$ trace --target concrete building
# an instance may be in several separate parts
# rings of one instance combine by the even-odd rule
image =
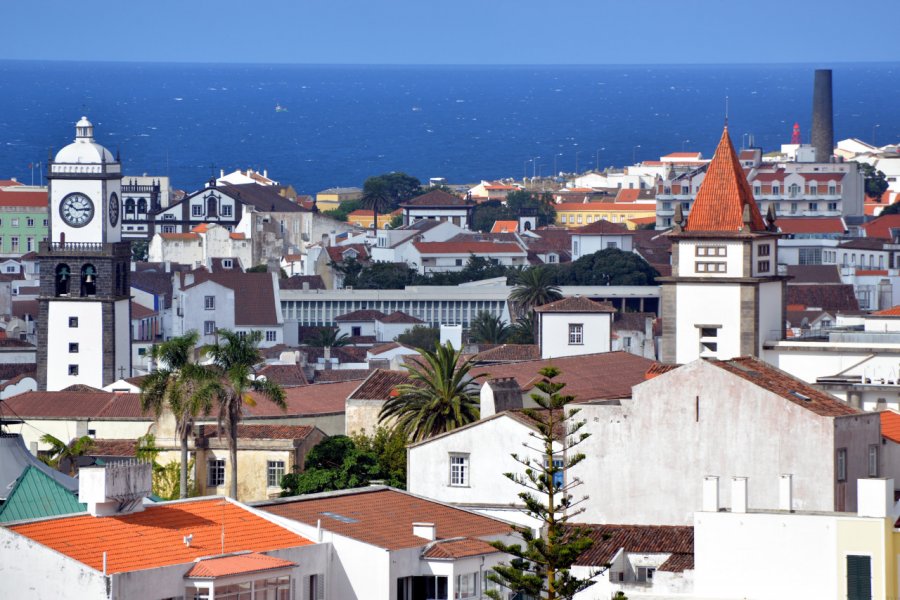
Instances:
[[[439,189],[437,189],[416,197],[399,206],[403,212],[403,222],[406,226],[423,219],[450,222],[464,229],[470,228],[475,202],[469,199],[464,199]]]
[[[554,206],[557,224],[569,228],[580,228],[590,224],[605,221],[624,224],[630,229],[635,229],[634,220],[654,216],[656,212],[656,206],[653,202],[647,203],[624,203],[604,201],[591,201],[582,203],[565,203]]]
[[[154,214],[169,206],[172,200],[172,193],[169,176],[123,176],[121,186],[122,195],[120,212],[122,216],[122,233],[123,239],[136,240],[148,240],[152,237],[151,228]]]
[[[662,310],[663,332],[661,358],[664,362],[687,363],[699,357],[729,358],[748,355],[761,356],[767,333],[784,329],[784,277],[778,275],[777,240],[772,215],[765,222],[758,209],[731,142],[726,127],[698,194],[694,209],[684,222],[679,208],[672,233],[672,276],[657,279],[662,285]]]
[[[363,189],[356,187],[338,187],[331,188],[321,191],[316,194],[316,207],[321,211],[329,211],[338,209],[342,203],[360,199],[363,194]]]
[[[451,240],[443,242],[413,242],[409,254],[411,260],[408,264],[419,273],[425,275],[432,273],[462,271],[472,256],[482,257],[496,264],[511,267],[525,267],[527,263],[527,251],[517,242],[485,241],[459,241]]]
[[[534,311],[537,319],[538,343],[541,349],[541,358],[546,359],[609,352],[611,348],[611,327],[614,310],[611,304],[595,302],[580,296],[573,296],[536,307]]]
[[[48,191],[47,187],[26,186],[12,181],[0,186],[0,256],[19,256],[37,250],[39,244],[47,238],[49,229],[48,212]]]
[[[575,260],[602,250],[613,248],[628,252],[633,251],[632,235],[628,227],[623,224],[611,223],[604,220],[600,220],[588,225],[572,230],[571,237],[571,259]]]
[[[197,267],[207,264],[210,260],[218,258],[232,258],[237,260],[240,267],[248,268],[256,264],[251,240],[243,233],[235,233],[220,225],[204,223],[196,226],[188,233],[158,233],[152,236],[148,250],[148,262],[163,263],[168,262]]]

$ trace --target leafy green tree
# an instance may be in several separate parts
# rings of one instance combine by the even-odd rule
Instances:
[[[388,205],[391,211],[399,205],[421,194],[421,183],[419,179],[408,175],[402,172],[392,172],[386,174],[370,177],[364,182],[363,189],[364,195],[377,189],[383,190],[386,194],[390,201]]]
[[[414,283],[416,278],[416,272],[405,263],[373,262],[359,272],[354,285],[355,289],[402,289],[406,286]]]
[[[212,396],[216,398],[219,404],[218,423],[220,430],[224,430],[227,436],[231,477],[229,495],[232,499],[237,499],[237,449],[238,425],[242,419],[244,403],[253,405],[254,401],[248,392],[253,391],[268,399],[281,408],[285,408],[285,392],[279,385],[266,378],[255,378],[254,368],[263,361],[258,346],[262,338],[262,332],[257,330],[244,334],[220,328],[217,332],[217,343],[204,347],[204,352],[213,361],[210,367],[216,378],[216,385],[207,387]]]
[[[435,345],[433,350],[418,349],[421,357],[405,366],[409,373],[410,383],[399,385],[395,389],[397,395],[384,403],[379,414],[379,421],[401,431],[409,441],[419,441],[475,421],[479,418],[479,400],[477,391],[473,391],[472,380],[480,375],[469,375],[474,365],[472,359],[462,360],[461,350],[456,350],[449,342],[443,345]]]
[[[150,356],[158,368],[141,381],[140,401],[142,413],[152,412],[158,420],[165,410],[170,410],[175,420],[175,430],[179,441],[181,457],[180,490],[186,495],[188,488],[188,443],[192,435],[195,419],[202,414],[207,416],[213,408],[213,394],[216,389],[216,383],[210,371],[192,361],[194,350],[199,340],[198,332],[192,331],[184,335],[173,338],[151,348]]]
[[[575,419],[580,409],[570,407],[573,397],[561,393],[566,384],[554,380],[561,372],[551,365],[538,371],[543,379],[534,386],[541,392],[530,395],[539,409],[523,409],[523,413],[535,424],[537,431],[525,445],[528,454],[512,453],[513,459],[522,465],[524,473],[503,473],[506,478],[525,489],[517,495],[524,504],[523,512],[542,524],[537,536],[530,527],[513,526],[525,544],[492,542],[493,547],[514,557],[509,564],[498,565],[488,576],[490,580],[529,597],[550,600],[569,599],[594,583],[591,578],[581,579],[573,576],[570,570],[579,556],[593,544],[587,529],[571,524],[571,519],[584,511],[583,507],[575,508],[588,498],[573,499],[572,492],[582,481],[567,474],[587,457],[574,449],[590,435],[581,431],[586,421]],[[502,598],[496,590],[489,590],[488,595],[496,600]]]
[[[518,190],[509,193],[505,202],[510,214],[517,217],[529,214],[536,214],[538,226],[552,225],[555,221],[556,213],[552,196],[550,192],[539,193],[522,190]]]
[[[281,481],[283,497],[366,486],[373,481],[382,481],[393,487],[404,488],[406,476],[406,440],[399,434],[380,427],[373,436],[358,434],[351,437],[335,436],[322,441],[310,451],[305,462],[303,472],[286,474]]]
[[[557,285],[653,285],[658,272],[637,254],[613,248],[608,248],[592,254],[584,256],[573,262],[556,266],[551,272],[553,282]]]
[[[879,214],[879,216],[894,214],[900,213],[900,202],[896,202],[888,206],[882,210]]]
[[[889,184],[884,173],[868,163],[860,162],[859,167],[864,179],[865,194],[873,199],[880,200],[885,191],[889,188]]]
[[[475,206],[473,210],[472,226],[473,230],[484,232],[490,232],[495,222],[499,220],[511,220],[517,218],[512,212],[498,200],[489,200]]]
[[[440,332],[438,328],[424,325],[415,325],[397,337],[396,341],[406,346],[416,348],[434,348],[439,342],[440,336]]]
[[[149,433],[138,438],[138,442],[135,457],[152,463],[152,490],[155,495],[165,500],[173,500],[179,498],[191,497],[199,494],[197,483],[194,479],[189,479],[187,489],[181,485],[181,467],[182,463],[176,460],[172,460],[162,466],[156,459],[161,450],[156,447],[154,435]],[[187,472],[193,472],[195,460],[192,456],[187,464]],[[186,489],[186,494],[181,493]]]
[[[323,214],[339,221],[346,222],[350,213],[363,207],[361,200],[348,200],[340,203],[339,207],[335,209],[327,211],[323,211]]]
[[[525,269],[518,273],[514,279],[514,288],[508,298],[519,314],[524,315],[531,311],[536,307],[561,299],[562,295],[560,289],[554,282],[554,272],[547,266],[536,266]]]
[[[373,214],[373,235],[376,235],[379,212],[383,214],[393,201],[387,182],[381,179],[371,179],[366,182],[361,202],[363,207],[372,210]]]
[[[486,311],[481,311],[473,319],[469,333],[469,340],[475,343],[480,343],[501,344],[507,341],[511,333],[510,327],[501,317],[493,315]]]
[[[149,242],[145,240],[131,240],[131,262],[140,262],[148,260]]]
[[[42,460],[49,466],[58,469],[64,465],[68,465],[68,474],[74,477],[77,472],[77,459],[88,454],[94,445],[94,440],[88,436],[84,436],[74,439],[68,444],[50,434],[45,434],[39,439],[42,443],[50,445],[51,449],[48,456]]]
[[[354,288],[358,287],[358,280],[365,267],[353,257],[338,262],[331,262],[330,265],[333,270],[343,275],[343,287]]]
[[[403,214],[395,214],[387,225],[387,229],[396,229],[403,226]]]

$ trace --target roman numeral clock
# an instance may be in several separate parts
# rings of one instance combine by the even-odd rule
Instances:
[[[48,176],[50,225],[48,239],[40,245],[40,289],[38,317],[38,382],[41,389],[57,391],[79,383],[100,388],[131,374],[130,280],[130,243],[122,241],[120,217],[121,163],[106,148],[94,141],[92,123],[84,116],[76,125],[76,140],[58,152],[49,166]]]

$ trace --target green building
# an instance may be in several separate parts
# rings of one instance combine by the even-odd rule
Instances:
[[[14,184],[0,186],[0,255],[19,255],[38,250],[38,244],[48,236],[48,191],[46,187],[25,186],[14,182],[3,182]]]

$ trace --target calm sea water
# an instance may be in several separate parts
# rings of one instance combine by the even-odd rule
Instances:
[[[625,66],[499,67],[212,65],[33,62],[0,62],[0,176],[31,181],[30,163],[45,162],[49,148],[58,149],[73,139],[75,121],[84,113],[95,123],[98,142],[120,152],[127,173],[169,174],[178,188],[195,189],[219,169],[266,168],[271,177],[309,194],[328,187],[360,185],[367,176],[398,169],[424,179],[440,176],[454,182],[554,172],[589,169],[599,160],[600,166],[621,165],[684,149],[711,152],[721,132],[726,95],[730,106],[730,130],[737,146],[748,141],[749,134],[768,151],[788,142],[795,120],[808,141],[814,66]],[[856,137],[881,143],[900,141],[900,64],[834,65],[835,138]]]

